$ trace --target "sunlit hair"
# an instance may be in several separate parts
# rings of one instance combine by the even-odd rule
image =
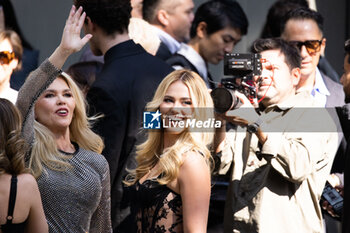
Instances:
[[[185,129],[180,135],[175,144],[170,147],[163,150],[163,130],[159,130],[149,131],[147,141],[137,147],[137,154],[136,158],[137,164],[137,168],[128,175],[125,182],[128,185],[132,185],[146,174],[159,162],[160,170],[162,176],[157,180],[161,184],[167,184],[175,179],[178,175],[179,169],[183,162],[182,155],[190,151],[196,151],[203,155],[208,164],[208,170],[212,160],[208,146],[212,143],[213,133],[208,130],[204,132],[194,132],[189,129]],[[183,82],[188,87],[194,110],[194,118],[203,120],[214,117],[212,99],[204,82],[197,73],[187,70],[176,70],[169,74],[159,85],[152,101],[147,104],[146,111],[157,111],[164,100],[164,97],[170,85],[179,80]]]
[[[16,32],[11,30],[5,30],[1,32],[0,33],[0,41],[8,40],[12,47],[12,49],[15,55],[15,57],[18,61],[18,64],[15,70],[19,70],[22,66],[22,60],[23,50],[22,43],[20,38]]]
[[[16,175],[29,171],[25,168],[24,159],[25,154],[28,149],[28,145],[22,137],[21,139],[21,116],[19,112],[15,106],[9,101],[5,99],[0,98],[0,174],[6,173]]]
[[[59,171],[63,171],[70,168],[69,164],[66,160],[68,155],[63,155],[58,151],[53,134],[46,126],[35,120],[34,124],[35,138],[29,162],[29,167],[33,170],[33,175],[37,178],[43,173],[43,164],[50,169]],[[75,107],[72,121],[69,127],[70,131],[70,137],[71,141],[75,142],[82,148],[99,153],[102,152],[104,145],[101,137],[96,134],[91,130],[91,126],[89,120],[94,120],[94,118],[88,119],[86,112],[86,102],[80,89],[70,76],[63,72],[58,78],[61,78],[66,81],[71,91],[76,104]]]

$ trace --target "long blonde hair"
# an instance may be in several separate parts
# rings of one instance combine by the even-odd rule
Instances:
[[[145,175],[158,163],[162,174],[158,179],[159,184],[167,184],[175,179],[178,175],[179,169],[183,162],[182,155],[189,151],[196,151],[202,154],[209,166],[211,162],[211,156],[208,147],[212,143],[213,133],[208,130],[201,132],[194,132],[189,129],[185,129],[179,136],[175,144],[170,147],[163,150],[163,130],[157,130],[149,131],[147,141],[137,147],[137,157],[136,155],[137,168],[129,173],[124,182],[128,185],[132,185]],[[184,69],[174,71],[164,78],[158,87],[152,101],[147,104],[146,111],[157,111],[170,85],[179,80],[180,80],[188,87],[194,108],[194,118],[199,119],[208,119],[214,117],[212,99],[204,82],[199,75],[189,70]]]
[[[59,171],[63,171],[71,167],[67,160],[67,156],[60,153],[57,148],[53,133],[44,125],[35,120],[34,125],[35,137],[29,162],[29,166],[32,170],[33,174],[36,178],[42,174],[44,165],[50,169]],[[69,75],[63,72],[58,78],[65,80],[72,92],[72,95],[76,103],[73,116],[72,121],[69,127],[70,133],[70,139],[78,144],[82,148],[99,153],[101,153],[104,147],[101,137],[93,132],[89,120],[94,120],[94,118],[89,119],[86,114],[86,102],[81,91]]]

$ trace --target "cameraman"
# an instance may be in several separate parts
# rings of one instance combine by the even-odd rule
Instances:
[[[260,107],[257,112],[244,95],[237,94],[243,103],[241,107],[226,113],[225,117],[229,122],[239,125],[240,132],[226,133],[224,140],[218,143],[217,152],[222,150],[221,163],[221,172],[232,166],[231,180],[227,198],[224,222],[225,232],[266,232],[270,233],[291,232],[321,232],[323,228],[321,210],[318,203],[337,148],[338,135],[332,119],[325,108],[306,108],[317,104],[306,92],[296,93],[296,88],[300,79],[301,58],[298,50],[280,39],[262,39],[255,42],[253,47],[254,53],[260,53],[262,57],[262,73],[260,77],[254,77],[257,87],[257,94],[260,101]]]

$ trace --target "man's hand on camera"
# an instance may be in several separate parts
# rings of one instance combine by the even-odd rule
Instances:
[[[234,124],[236,124],[245,127],[249,124],[256,122],[256,121],[259,117],[259,116],[255,109],[248,99],[244,94],[237,92],[236,91],[236,96],[241,99],[242,104],[239,108],[232,110],[229,111],[225,113],[225,119],[230,122]]]

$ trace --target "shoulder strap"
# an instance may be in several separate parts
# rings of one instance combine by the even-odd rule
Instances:
[[[8,213],[7,220],[6,224],[12,224],[13,216],[13,215],[15,204],[17,192],[17,176],[15,175],[13,175],[11,179],[10,193],[9,202]]]
[[[197,73],[199,73],[196,67],[184,56],[180,54],[177,53],[173,55],[168,59],[166,61],[169,65],[174,66],[178,65],[191,70]]]

